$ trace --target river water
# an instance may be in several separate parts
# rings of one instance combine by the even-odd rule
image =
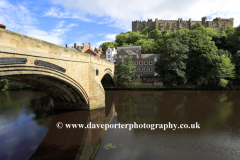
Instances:
[[[240,91],[197,91],[191,90],[185,91],[176,90],[174,91],[106,91],[106,107],[92,111],[76,110],[55,110],[51,108],[52,101],[44,92],[22,91],[0,91],[0,160],[43,159],[85,159],[108,160],[146,160],[144,159],[168,160],[240,160]],[[90,121],[92,125],[103,124],[138,124],[143,126],[145,123],[146,128],[137,128],[129,130],[129,128],[111,128],[107,130],[103,128],[90,129],[70,128],[65,127],[66,124],[82,124],[86,126],[90,124]],[[158,128],[151,130],[148,124],[158,124]],[[187,128],[178,128],[182,123]],[[161,125],[168,125],[168,128],[160,128]],[[170,128],[173,124],[177,125],[177,128]]]

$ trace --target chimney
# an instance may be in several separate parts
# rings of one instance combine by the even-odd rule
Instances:
[[[138,54],[140,60],[141,58],[142,60],[141,53]]]
[[[68,48],[68,44],[66,44],[66,48]]]
[[[75,42],[74,44],[74,48],[77,48],[77,44]]]
[[[0,28],[6,29],[5,28],[7,27],[3,24],[0,24]]]
[[[83,43],[83,50],[85,47],[85,43]]]
[[[100,53],[102,53],[102,48],[100,46]]]

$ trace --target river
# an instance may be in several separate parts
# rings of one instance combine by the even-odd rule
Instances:
[[[52,101],[44,92],[30,91],[0,91],[0,160],[43,159],[85,159],[108,160],[143,160],[147,159],[166,160],[238,160],[240,156],[240,91],[226,91],[222,90],[214,91],[182,90],[160,91],[108,91],[106,93],[106,107],[99,109],[90,111],[80,110],[66,110],[52,109]],[[110,128],[106,130],[100,127],[96,127],[99,124],[107,124],[110,126],[135,123],[138,128]],[[95,126],[95,129],[83,128],[67,128],[65,124],[82,124],[86,126],[90,124]],[[157,128],[152,124],[158,124]],[[145,128],[138,127],[145,125]]]

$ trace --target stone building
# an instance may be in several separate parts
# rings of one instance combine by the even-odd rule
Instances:
[[[103,53],[101,46],[100,48],[96,48],[96,46],[94,50],[100,57],[100,58],[105,57],[104,51]]]
[[[156,17],[155,21],[152,21],[152,19],[148,19],[148,21],[141,21],[135,20],[137,21],[132,21],[132,32],[141,31],[146,27],[150,27],[152,29],[157,29],[161,31],[168,30],[171,32],[182,29],[186,28],[189,29],[194,25],[198,23],[198,22],[202,23],[203,26],[208,27],[214,28],[218,31],[222,30],[220,29],[222,28],[226,29],[228,25],[229,26],[233,26],[234,24],[234,18],[226,19],[218,17],[214,19],[211,21],[207,21],[207,17],[202,17],[202,21],[192,21],[191,18],[188,20],[182,20],[182,18],[178,18],[178,20],[158,20]]]
[[[103,56],[102,48],[98,49],[94,48],[96,49],[94,51],[91,47],[91,45],[89,42],[89,46],[85,45],[85,44],[84,42],[82,46],[77,46],[77,43],[74,43],[74,46],[71,48],[73,49],[81,52],[90,54],[94,56],[99,57],[99,58]],[[68,47],[67,43],[65,47],[68,48]]]
[[[135,76],[136,74],[136,79],[138,79],[142,77],[144,75],[155,75],[155,62],[156,62],[158,57],[157,54],[141,54],[141,46],[129,46],[127,47],[117,47],[117,63],[121,62],[121,58],[123,57],[127,57],[128,55],[132,57],[133,64],[136,66],[136,71]]]

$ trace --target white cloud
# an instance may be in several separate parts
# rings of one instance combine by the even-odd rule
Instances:
[[[131,30],[131,22],[135,20],[146,20],[151,19],[155,20],[155,18],[169,20],[176,20],[179,18],[183,18],[183,20],[187,20],[190,18],[193,20],[201,21],[201,17],[206,16],[229,18],[234,17],[234,26],[238,26],[240,23],[240,13],[239,11],[240,1],[232,0],[224,1],[226,0],[217,0],[213,1],[205,0],[198,0],[194,1],[190,0],[181,0],[183,1],[175,0],[150,0],[147,2],[144,0],[114,0],[116,1],[108,0],[90,0],[86,1],[78,0],[52,0],[53,4],[59,5],[63,6],[65,10],[69,11],[69,14],[74,15],[80,15],[83,17],[88,18],[91,14],[91,18],[95,18],[99,17],[102,19],[95,22],[101,24],[109,24],[109,26],[117,27],[126,31]]]
[[[22,4],[14,5],[11,4],[6,1],[1,0],[0,3],[0,13],[5,13],[0,16],[0,22],[6,25],[6,29],[21,33],[22,34],[30,36],[39,39],[52,43],[56,44],[61,45],[64,43],[64,34],[68,31],[70,31],[72,27],[76,26],[78,25],[73,23],[68,25],[62,25],[66,22],[64,21],[60,21],[55,28],[47,32],[47,31],[42,30],[37,27],[39,23],[38,19],[35,18],[29,9]]]
[[[61,12],[60,9],[61,8],[51,7],[50,10],[49,10],[42,16],[48,16],[58,18],[68,18],[79,19],[86,22],[92,22],[92,20],[88,18],[84,17],[85,16],[78,13],[77,15],[75,12],[71,13],[70,11]]]
[[[77,24],[70,24],[68,25],[64,28],[60,28],[58,23],[58,26],[54,29],[48,32],[41,30],[33,26],[23,26],[23,27],[25,31],[24,35],[25,34],[32,37],[49,42],[55,44],[59,45],[63,45],[63,44],[65,41],[63,37],[64,33],[68,31],[70,31],[71,27],[77,26]]]
[[[65,22],[65,20],[64,22],[63,20],[59,22],[56,28],[58,28],[62,27]]]
[[[104,33],[100,33],[96,36],[100,36],[106,34]]]
[[[74,38],[77,40],[73,43],[71,43],[67,46],[71,47],[74,46],[74,43],[77,43],[77,46],[82,46],[82,43],[86,43],[84,44],[89,45],[87,44],[93,40],[90,40],[95,38],[95,36],[91,34],[86,34],[88,35],[83,35],[77,38]],[[93,49],[93,45],[91,43],[91,45]]]
[[[117,34],[106,34],[105,37],[105,39],[112,40],[110,41],[115,41],[116,37]]]
[[[103,37],[104,40],[100,41],[94,41],[92,45],[94,49],[95,47],[98,48],[99,48],[100,45],[105,42],[111,42],[115,41],[116,35],[118,34],[105,34]]]

